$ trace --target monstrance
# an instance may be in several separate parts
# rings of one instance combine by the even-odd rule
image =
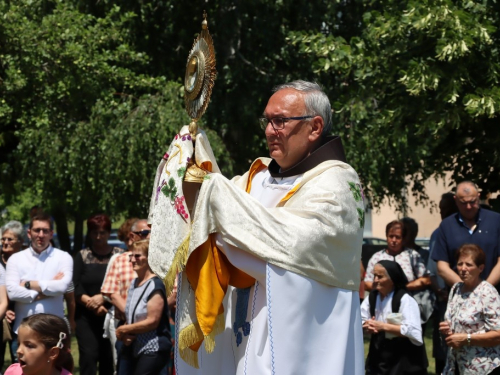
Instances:
[[[208,106],[217,73],[215,67],[216,63],[214,45],[208,29],[207,15],[204,11],[201,32],[195,40],[188,56],[184,81],[184,97],[186,109],[191,119],[189,130],[194,144],[198,131],[198,127],[197,122],[205,112]],[[184,179],[187,182],[201,183],[207,172],[198,166],[193,152],[193,157],[188,166]]]

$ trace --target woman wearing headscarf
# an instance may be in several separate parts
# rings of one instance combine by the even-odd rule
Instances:
[[[374,272],[373,290],[368,298],[364,300],[361,306],[362,321],[364,330],[371,335],[369,350],[366,365],[366,374],[373,375],[414,375],[427,374],[428,363],[423,343],[419,308],[417,303],[407,292],[406,287],[408,280],[400,265],[393,261],[381,260],[374,267]]]

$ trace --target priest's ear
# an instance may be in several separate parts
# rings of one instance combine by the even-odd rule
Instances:
[[[322,117],[320,116],[315,116],[314,118],[310,120],[310,125],[311,129],[309,135],[309,139],[311,142],[315,142],[321,139],[324,127],[324,121]]]

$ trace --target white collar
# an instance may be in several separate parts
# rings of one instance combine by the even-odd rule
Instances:
[[[43,255],[50,256],[53,250],[53,248],[51,244],[49,244],[49,245],[46,249],[39,253],[35,251],[30,245],[29,249],[32,255],[37,257],[41,257]]]

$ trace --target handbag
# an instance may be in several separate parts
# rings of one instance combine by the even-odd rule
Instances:
[[[416,301],[419,307],[420,313],[421,325],[427,322],[431,316],[434,310],[434,305],[436,300],[436,296],[430,288],[427,288],[419,291],[410,292],[412,296]],[[413,255],[410,249],[410,259],[413,272],[416,280],[418,277],[417,272],[415,272],[415,263]]]
[[[5,317],[2,321],[2,325],[3,331],[2,340],[3,342],[12,341],[12,332],[10,324]]]

